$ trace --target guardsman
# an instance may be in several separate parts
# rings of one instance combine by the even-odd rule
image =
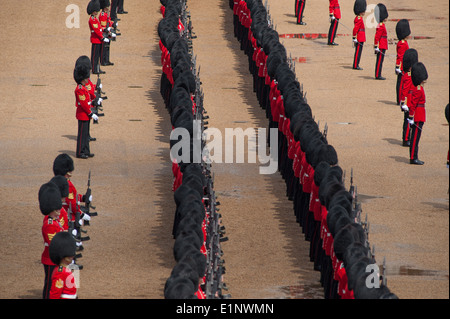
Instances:
[[[89,123],[91,118],[96,121],[98,120],[98,116],[92,112],[91,107],[92,101],[89,92],[85,86],[89,82],[90,72],[89,68],[84,64],[79,64],[74,69],[74,79],[77,84],[75,91],[76,109],[76,117],[78,121],[78,128],[76,152],[77,159],[78,158],[86,159],[95,155],[90,152],[89,141],[90,136],[89,131]]]
[[[367,6],[366,0],[356,0],[354,4],[354,12],[356,16],[354,20],[354,26],[352,36],[353,34],[353,44],[355,48],[355,53],[352,68],[358,70],[363,70],[359,66],[361,55],[363,48],[363,46],[366,40],[364,20],[363,17],[364,17]]]
[[[377,56],[375,70],[375,78],[379,80],[386,80],[382,75],[382,67],[385,55],[388,48],[387,33],[385,23],[388,17],[388,13],[387,9],[384,4],[380,3],[375,7],[375,18],[378,24],[376,30],[374,41],[374,49]]]
[[[419,143],[423,127],[426,120],[426,111],[425,109],[426,97],[424,89],[424,84],[428,78],[428,74],[425,65],[421,61],[412,66],[411,73],[412,82],[414,86],[409,107],[409,122],[411,126],[410,156],[410,164],[421,165],[425,163],[418,159],[418,153]]]
[[[402,138],[402,145],[409,147],[410,145],[410,126],[408,121],[409,117],[409,111],[408,104],[411,100],[411,95],[413,91],[413,86],[411,78],[411,66],[418,62],[418,54],[416,50],[410,47],[404,54],[402,64],[403,73],[400,86],[400,101],[401,109],[404,113],[403,125]]]
[[[87,201],[86,195],[80,194],[78,193],[76,188],[72,182],[71,179],[74,169],[74,163],[72,158],[68,154],[64,153],[56,157],[53,163],[53,172],[55,176],[64,176],[67,180],[69,186],[69,190],[68,195],[65,199],[63,203],[63,207],[67,212],[71,211],[71,216],[69,216],[69,222],[75,223],[77,214],[79,215],[81,220],[90,220],[90,216],[83,213],[80,209],[79,203]],[[81,242],[76,244],[80,250],[84,249]],[[92,201],[92,195],[89,196],[89,201]],[[75,229],[79,228],[77,224]],[[76,237],[79,234],[74,234]]]
[[[102,11],[99,16],[99,20],[101,28],[102,28],[104,33],[108,33],[108,38],[115,38],[117,34],[111,32],[113,24],[110,17],[110,0],[100,0],[100,7]],[[114,63],[110,62],[110,48],[111,42],[103,42],[102,43],[100,59],[100,65],[105,66],[114,65]]]
[[[328,45],[338,45],[338,44],[334,42],[336,36],[339,20],[341,18],[341,14],[339,2],[338,0],[329,0],[329,14],[331,23],[330,26],[328,36]]]
[[[92,72],[95,74],[101,74],[106,73],[100,69],[100,60],[102,44],[104,42],[108,43],[111,41],[103,36],[103,30],[97,17],[98,17],[100,10],[100,5],[99,0],[91,0],[87,7],[87,12],[89,15],[89,26],[91,34],[90,36],[91,48],[91,54]]]
[[[64,231],[59,222],[59,215],[62,207],[61,194],[58,187],[53,182],[48,182],[40,187],[38,194],[39,206],[41,212],[44,216],[42,228],[42,234],[44,242],[44,250],[41,256],[41,261],[44,266],[45,278],[43,292],[43,299],[48,299],[50,293],[52,273],[56,266],[54,262],[50,259],[49,252],[49,244],[57,233]]]
[[[52,275],[52,283],[49,297],[52,299],[77,299],[77,289],[74,275],[68,266],[71,265],[76,253],[76,243],[74,238],[68,232],[60,232],[54,236],[49,248],[49,254],[52,261],[56,266]]]
[[[55,176],[49,181],[55,184],[59,188],[61,195],[62,206],[60,211],[59,218],[59,222],[64,231],[67,231],[69,227],[68,224],[69,220],[68,218],[68,214],[64,207],[63,207],[65,203],[65,200],[69,193],[69,185],[67,179],[63,176],[57,175],[59,176]]]
[[[397,105],[400,105],[401,100],[400,97],[400,89],[401,81],[404,70],[402,65],[404,53],[409,49],[409,45],[407,39],[411,32],[409,22],[407,19],[402,19],[397,22],[396,28],[396,32],[398,40],[396,48],[397,53],[396,60],[396,67],[395,71],[397,75],[396,94],[397,92]]]
[[[295,15],[297,19],[296,22],[300,25],[306,25],[305,21],[304,23],[303,20],[303,13],[305,8],[306,0],[295,0]]]

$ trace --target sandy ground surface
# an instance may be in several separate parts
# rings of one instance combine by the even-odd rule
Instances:
[[[400,0],[388,8],[391,19],[410,18],[413,35],[434,37],[430,39],[410,40],[410,46],[416,48],[429,73],[427,86],[427,122],[424,127],[419,156],[426,164],[420,167],[408,165],[408,149],[401,147],[401,125],[403,116],[395,102],[395,58],[386,56],[383,73],[387,81],[373,81],[375,58],[370,46],[376,29],[367,29],[368,44],[364,49],[361,64],[363,71],[350,70],[353,53],[349,28],[353,23],[352,2],[341,3],[343,14],[336,47],[328,47],[325,39],[282,39],[288,52],[306,63],[297,63],[296,70],[316,119],[329,127],[328,140],[338,150],[340,166],[349,173],[352,167],[363,209],[371,224],[370,241],[376,248],[377,262],[386,257],[388,285],[400,298],[449,298],[448,171],[445,165],[448,148],[448,127],[444,115],[444,106],[449,102],[448,71],[448,4],[442,0],[429,3]],[[174,265],[171,233],[174,208],[169,147],[170,122],[159,93],[160,57],[156,27],[160,17],[158,1],[126,1],[127,15],[119,15],[121,35],[111,48],[111,60],[115,65],[104,68],[103,87],[108,97],[100,124],[91,127],[91,135],[98,139],[90,145],[95,157],[88,160],[75,159],[74,183],[79,192],[86,192],[88,171],[92,171],[91,186],[98,214],[87,228],[91,240],[84,243],[79,298],[163,298],[163,286]],[[63,151],[74,157],[77,126],[75,117],[73,67],[79,55],[91,55],[85,1],[49,3],[41,0],[28,3],[4,3],[0,15],[3,32],[0,59],[1,116],[0,121],[0,283],[0,298],[24,299],[41,297],[44,274],[40,259],[42,248],[42,216],[38,209],[37,194],[40,185],[51,179],[53,159]],[[309,246],[295,221],[292,205],[285,196],[285,185],[279,174],[259,175],[257,164],[225,164],[214,164],[215,186],[229,241],[223,244],[227,272],[225,279],[233,298],[321,298],[323,293],[308,257]],[[253,93],[245,57],[232,33],[232,13],[226,0],[200,1],[190,0],[189,4],[196,36],[194,49],[201,72],[206,108],[210,117],[209,126],[221,129],[267,127],[267,121]],[[307,4],[305,15],[306,27],[294,24],[293,0],[270,0],[270,11],[280,34],[328,32],[328,1],[322,0]],[[80,28],[67,28],[65,24],[69,3],[80,7]],[[19,22],[25,9],[30,13],[24,27],[6,23],[8,18]],[[388,22],[388,38],[395,39],[395,21]],[[395,55],[393,41],[387,54]]]

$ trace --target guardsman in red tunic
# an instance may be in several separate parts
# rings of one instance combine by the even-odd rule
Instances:
[[[397,51],[396,62],[396,67],[395,71],[397,75],[396,94],[397,92],[397,105],[400,105],[401,100],[400,97],[400,89],[401,81],[404,70],[402,65],[404,53],[409,49],[409,45],[407,39],[411,32],[409,24],[409,21],[405,19],[398,20],[396,27],[396,31],[398,42],[396,47]]]
[[[89,15],[89,26],[91,34],[90,37],[90,41],[92,45],[91,50],[91,54],[92,72],[95,74],[101,74],[106,72],[100,70],[100,58],[101,52],[102,42],[106,42],[109,43],[110,39],[103,37],[103,30],[97,17],[100,11],[100,5],[99,0],[91,0],[87,7],[87,12]]]
[[[295,15],[297,18],[297,24],[304,25],[307,23],[303,22],[303,13],[305,8],[306,0],[295,0]]]
[[[402,145],[409,147],[410,145],[410,126],[408,121],[409,117],[409,110],[408,103],[410,103],[413,86],[411,78],[411,66],[418,62],[418,54],[416,50],[411,48],[407,50],[404,54],[402,64],[403,73],[400,86],[400,101],[401,109],[404,113],[403,125],[402,138]]]
[[[329,3],[329,12],[331,23],[329,30],[328,37],[328,45],[338,45],[338,44],[334,42],[336,36],[339,20],[341,18],[341,14],[339,2],[338,0],[330,0]]]
[[[374,41],[374,45],[375,53],[377,56],[375,70],[375,78],[379,80],[385,80],[385,78],[381,76],[382,71],[382,67],[385,55],[388,48],[387,33],[385,22],[388,17],[388,13],[385,5],[380,3],[376,6],[375,11],[375,18],[378,24],[376,30]]]
[[[44,250],[41,256],[41,261],[44,266],[45,278],[43,292],[43,299],[49,299],[52,272],[56,266],[49,257],[49,247],[50,243],[56,234],[63,231],[63,229],[59,222],[59,215],[62,207],[61,194],[57,185],[51,182],[48,182],[40,187],[38,194],[39,205],[41,213],[45,216],[43,220],[42,230],[42,234],[44,242]]]
[[[57,175],[59,176],[55,176],[49,181],[51,182],[58,186],[59,189],[61,194],[62,207],[60,211],[59,218],[59,223],[65,232],[69,229],[68,222],[69,224],[68,214],[64,207],[65,202],[65,198],[68,196],[69,192],[69,185],[67,179],[63,176]]]
[[[364,43],[366,42],[365,27],[363,18],[367,7],[366,0],[356,0],[354,4],[354,12],[356,16],[354,20],[354,26],[352,34],[353,36],[353,41],[355,49],[355,53],[352,68],[358,70],[363,70],[359,66],[360,61]]]
[[[412,127],[411,131],[410,152],[410,164],[422,165],[425,163],[418,159],[418,148],[423,126],[426,120],[426,112],[425,108],[426,98],[424,89],[424,85],[428,77],[428,74],[424,64],[419,62],[412,66],[411,75],[412,81],[414,86],[410,104],[409,105],[409,122]]]
[[[49,254],[52,261],[56,266],[52,275],[52,283],[50,293],[49,295],[50,299],[77,299],[77,289],[74,275],[68,267],[71,265],[76,252],[76,243],[74,238],[68,232],[62,232],[55,235],[49,247]]]
[[[78,64],[74,70],[74,79],[78,85],[75,90],[76,110],[76,117],[78,121],[78,130],[76,152],[77,158],[87,159],[88,157],[92,157],[95,155],[90,152],[89,141],[90,134],[89,133],[89,123],[90,119],[98,120],[98,116],[92,112],[91,107],[92,100],[88,90],[84,87],[88,83],[90,72],[89,68],[83,64]]]
[[[99,16],[100,27],[102,28],[103,32],[108,34],[108,38],[115,38],[117,34],[111,32],[113,24],[109,15],[110,9],[110,0],[100,0],[100,6],[102,11]],[[101,53],[100,58],[100,65],[105,66],[114,65],[114,63],[110,62],[110,46],[111,42],[102,41]]]

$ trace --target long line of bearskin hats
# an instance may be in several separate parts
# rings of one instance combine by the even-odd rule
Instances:
[[[325,298],[396,298],[384,284],[378,289],[366,288],[365,281],[367,275],[365,266],[376,263],[371,256],[366,232],[361,223],[356,223],[353,208],[353,196],[344,186],[343,170],[338,166],[338,155],[333,146],[328,144],[325,132],[321,132],[312,114],[301,85],[297,79],[295,71],[284,47],[279,41],[279,34],[272,28],[269,15],[261,0],[230,0],[229,4],[233,12],[234,35],[240,43],[241,49],[248,58],[250,72],[253,76],[253,89],[261,107],[265,110],[269,128],[278,128],[278,169],[286,183],[286,195],[293,203],[295,217],[310,244],[310,259],[314,264],[314,269],[321,272],[321,283],[324,288]],[[417,69],[417,78],[422,80],[426,75],[420,65]],[[381,17],[387,15],[382,8]]]
[[[202,119],[206,118],[203,111],[198,111],[194,97],[197,88],[197,84],[193,69],[188,43],[182,35],[184,27],[180,19],[182,12],[182,4],[180,0],[161,0],[161,12],[163,16],[158,25],[158,33],[160,40],[162,72],[160,84],[160,92],[168,111],[173,129],[184,128],[189,132],[191,139],[190,155],[189,162],[172,162],[172,169],[174,177],[173,188],[176,207],[175,212],[172,233],[174,240],[173,253],[176,264],[165,284],[164,295],[166,299],[206,299],[205,288],[200,285],[206,281],[207,261],[206,263],[207,252],[206,245],[208,233],[208,219],[205,201],[208,195],[206,191],[207,182],[201,163],[194,163],[193,152],[193,135],[194,131],[193,122],[200,115]],[[171,149],[180,140],[171,140],[170,145]]]

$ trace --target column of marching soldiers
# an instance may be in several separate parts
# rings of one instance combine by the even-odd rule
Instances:
[[[249,72],[253,75],[253,89],[261,107],[265,110],[269,128],[278,128],[278,169],[286,184],[288,198],[292,201],[296,221],[300,224],[306,240],[310,242],[309,256],[315,270],[320,271],[320,282],[323,287],[325,298],[342,299],[377,298],[398,298],[388,289],[384,271],[368,271],[368,266],[376,265],[374,247],[369,244],[369,223],[361,218],[361,206],[358,202],[356,189],[351,178],[349,190],[345,186],[345,173],[338,163],[338,156],[334,147],[327,142],[327,125],[322,132],[315,121],[300,84],[296,77],[294,66],[272,25],[266,9],[260,0],[230,0],[229,5],[233,12],[234,35],[240,43],[240,48],[248,57]]]
[[[45,274],[43,293],[43,299],[73,299],[78,298],[76,276],[75,272],[83,269],[82,265],[78,263],[84,249],[83,242],[90,239],[84,226],[90,226],[91,217],[98,216],[97,212],[93,212],[92,195],[90,186],[91,172],[88,173],[87,191],[83,194],[79,192],[71,180],[75,168],[74,161],[70,155],[62,153],[55,158],[53,164],[54,177],[48,182],[41,185],[38,194],[39,208],[44,217],[42,231],[44,242],[44,249],[41,258]],[[81,56],[76,60],[73,75],[76,85],[75,93],[76,117],[78,121],[78,131],[76,157],[83,159],[93,157],[89,147],[89,142],[97,140],[90,136],[90,120],[98,124],[98,116],[102,116],[102,101],[108,98],[103,95],[101,80],[99,75],[105,73],[99,66],[114,65],[109,61],[110,41],[115,41],[118,34],[117,23],[118,19],[116,14],[108,14],[111,4],[109,0],[93,0],[88,2],[87,8],[92,45],[91,58],[85,55]],[[91,72],[98,75],[96,85],[90,79]]]
[[[205,145],[203,134],[208,117],[203,106],[203,93],[195,58],[193,54],[192,41],[195,37],[186,2],[182,0],[161,0],[161,13],[163,17],[158,24],[159,45],[161,53],[162,74],[160,84],[160,92],[171,119],[172,129],[184,129],[189,132],[190,140],[189,160],[172,160],[174,200],[176,204],[172,234],[174,239],[173,254],[176,263],[164,287],[164,298],[169,299],[222,299],[229,298],[230,294],[224,294],[223,290],[228,290],[223,280],[225,272],[223,254],[220,243],[227,240],[218,207],[219,203],[216,198],[214,190],[214,179],[209,162],[204,158],[199,161],[194,161],[193,154],[194,139],[201,140],[201,150]],[[171,139],[171,149],[179,141]],[[200,124],[196,135],[195,123]],[[178,153],[181,157],[184,150],[180,149]]]

